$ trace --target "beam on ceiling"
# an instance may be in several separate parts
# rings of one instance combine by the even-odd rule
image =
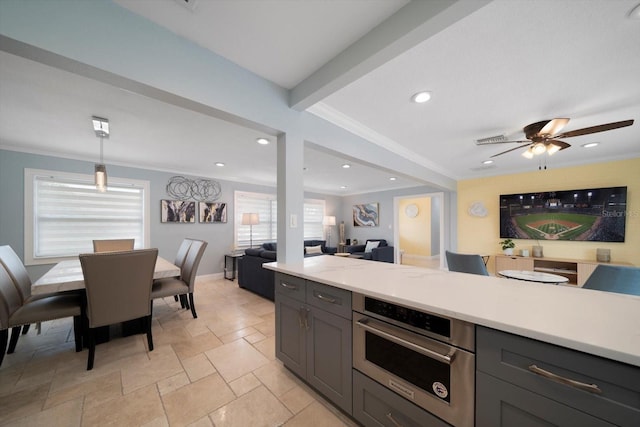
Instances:
[[[291,90],[289,104],[291,108],[300,111],[304,110],[342,88],[367,74],[378,67],[396,57],[486,5],[491,0],[413,0],[371,31],[347,48]]]

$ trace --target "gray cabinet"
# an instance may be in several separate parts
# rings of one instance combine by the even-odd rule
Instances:
[[[283,362],[286,367],[306,381],[318,391],[350,415],[352,411],[352,379],[351,375],[352,361],[351,292],[298,278],[277,273],[275,286],[276,342],[276,357]]]
[[[399,426],[408,427],[448,427],[448,424],[374,381],[357,370],[353,370],[353,415],[355,419],[367,427],[395,427]]]
[[[477,327],[476,354],[476,426],[545,426],[549,425],[566,426],[640,426],[640,368],[515,335],[483,327]]]

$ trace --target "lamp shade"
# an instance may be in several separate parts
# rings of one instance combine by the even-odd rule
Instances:
[[[324,226],[332,226],[336,225],[336,220],[335,216],[324,216],[323,218],[323,222],[322,222]]]
[[[257,213],[243,213],[242,216],[242,220],[241,224],[244,225],[257,225],[260,223],[259,220],[259,214]]]
[[[107,182],[107,175],[106,168],[104,164],[95,164],[95,183],[96,187],[99,192],[106,192]]]

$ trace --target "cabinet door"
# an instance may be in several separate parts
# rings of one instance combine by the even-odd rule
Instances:
[[[280,360],[291,370],[303,378],[306,376],[306,346],[305,335],[306,337],[305,322],[307,322],[305,305],[293,299],[279,293],[275,293],[275,299],[276,357]]]
[[[347,413],[352,414],[352,326],[349,320],[308,305],[307,355],[308,353],[307,381],[314,387]]]
[[[476,379],[476,426],[506,427],[538,427],[561,426],[599,427],[609,427],[614,425],[575,409],[491,376],[482,372],[477,372]]]
[[[496,273],[502,270],[519,270],[534,271],[534,262],[532,258],[525,257],[509,256],[505,256],[497,255],[496,258]]]

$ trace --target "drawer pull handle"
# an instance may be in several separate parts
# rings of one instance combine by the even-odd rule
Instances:
[[[334,298],[328,297],[320,293],[317,293],[316,296],[319,299],[323,301],[334,304],[338,301]]]
[[[295,285],[291,285],[284,282],[280,282],[281,286],[287,289],[296,290],[297,290],[297,286]]]
[[[391,334],[371,326],[367,324],[367,319],[356,321],[356,325],[372,333],[411,350],[415,351],[428,357],[439,361],[448,365],[451,365],[454,354],[450,354],[444,355],[432,350],[413,343],[402,338]]]
[[[591,393],[598,394],[602,394],[602,390],[595,384],[589,384],[582,382],[574,380],[561,376],[540,368],[534,364],[529,366],[528,369],[532,372],[536,374],[563,384],[571,386]]]
[[[390,412],[386,414],[386,418],[390,420],[392,422],[394,426],[398,427],[402,427],[402,425],[396,421],[391,412]]]

